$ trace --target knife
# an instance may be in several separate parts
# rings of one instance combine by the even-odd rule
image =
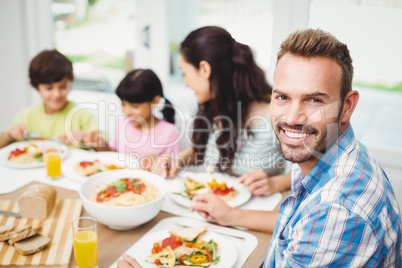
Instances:
[[[13,217],[19,218],[22,216],[18,213],[8,211],[0,210],[0,215],[10,216]]]

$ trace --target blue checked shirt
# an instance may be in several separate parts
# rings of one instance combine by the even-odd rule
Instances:
[[[401,256],[401,221],[399,209],[391,184],[379,163],[367,150],[365,146],[356,141],[350,125],[340,136],[337,141],[325,154],[304,179],[298,164],[293,164],[291,195],[284,200],[280,207],[278,218],[263,267],[402,267]]]

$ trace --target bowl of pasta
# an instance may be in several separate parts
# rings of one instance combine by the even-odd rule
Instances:
[[[155,174],[141,170],[121,169],[123,170],[113,170],[97,173],[89,177],[81,186],[79,193],[83,205],[86,211],[100,223],[108,226],[109,228],[117,230],[125,230],[132,229],[151,220],[159,213],[167,193],[167,184],[164,178]]]

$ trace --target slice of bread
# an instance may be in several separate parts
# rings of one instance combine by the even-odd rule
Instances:
[[[27,229],[20,233],[14,234],[8,241],[9,244],[12,245],[17,242],[22,240],[33,236],[37,234],[41,228],[42,227],[36,227],[38,228],[31,229]]]
[[[28,230],[30,231],[32,230],[32,226],[31,225],[28,225],[21,227],[9,232],[4,233],[6,234],[0,235],[0,241],[6,241],[13,237],[14,235],[22,233]]]
[[[178,236],[185,240],[189,241],[193,241],[195,239],[200,235],[206,232],[207,231],[207,227],[205,226],[201,226],[197,227],[187,227],[171,229],[170,228],[169,233],[175,236]]]
[[[47,246],[48,246],[50,242],[50,238],[38,234],[36,235],[31,237],[15,243],[14,246],[17,251],[22,255],[24,256],[33,254],[41,250]]]
[[[4,225],[0,226],[0,235],[2,235],[6,233],[10,232],[14,230],[14,225],[10,224],[6,225]]]

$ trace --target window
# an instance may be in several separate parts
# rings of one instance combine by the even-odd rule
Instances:
[[[333,34],[340,40],[348,45],[353,58],[355,70],[355,76],[354,81],[356,85],[378,89],[397,91],[402,92],[402,83],[401,79],[402,67],[402,52],[401,48],[402,42],[402,1],[370,1],[366,0],[356,1],[349,0],[343,1],[312,0],[310,14],[310,27],[315,28],[320,28]]]
[[[52,7],[52,11],[54,19],[54,40],[55,46],[60,52],[64,54],[73,62],[75,78],[72,88],[95,91],[113,92],[119,82],[124,76],[127,71],[133,69],[133,52],[135,45],[134,40],[135,22],[136,24],[135,4],[135,0],[121,0],[117,1],[109,0],[53,0]]]

